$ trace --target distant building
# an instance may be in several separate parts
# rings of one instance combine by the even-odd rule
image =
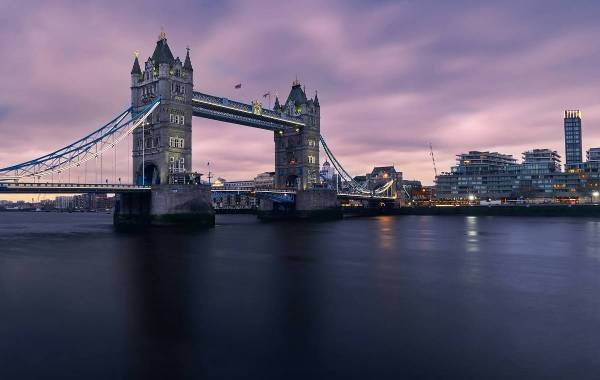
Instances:
[[[57,196],[55,200],[55,205],[56,209],[65,210],[74,208],[73,207],[73,201],[74,197],[72,196]]]
[[[566,110],[564,117],[565,147],[565,163],[567,168],[571,167],[582,162],[582,123],[581,112],[578,110]]]
[[[555,151],[548,149],[533,149],[523,153],[523,162],[521,166],[521,172],[525,172],[529,174],[542,174],[550,172],[561,172],[561,156]]]
[[[234,181],[224,182],[223,184],[223,188],[229,190],[250,190],[248,191],[254,190],[255,184],[254,180],[241,180],[239,181]]]
[[[379,188],[387,183],[392,180],[395,181],[393,186],[394,188],[393,194],[398,194],[405,193],[402,189],[403,173],[396,171],[394,165],[390,166],[374,167],[371,173],[366,175],[367,183],[367,187],[372,190]]]
[[[515,187],[520,195],[525,196],[535,193],[551,193],[555,191],[554,185],[556,176],[561,174],[560,155],[555,151],[548,149],[534,149],[523,153],[523,161],[520,167],[519,173]]]
[[[586,157],[588,162],[595,162],[600,161],[600,148],[590,148],[586,153]]]
[[[457,156],[457,165],[452,167],[450,173],[443,173],[436,177],[436,193],[438,198],[447,199],[465,199],[471,196],[486,197],[506,197],[511,195],[514,191],[515,182],[517,178],[519,167],[512,155],[502,154],[497,152],[481,151],[470,151]]]
[[[583,164],[579,164],[561,173],[560,155],[555,151],[548,149],[534,149],[523,153],[523,162],[518,164],[512,156],[493,152],[471,152],[457,156],[458,165],[451,168],[451,173],[444,173],[436,177],[436,198],[441,199],[466,199],[472,196],[483,199],[518,198],[541,199],[557,197],[570,197],[585,193],[590,186],[592,175],[588,175],[582,167],[589,167]]]
[[[273,189],[274,187],[274,180],[275,172],[265,172],[257,175],[254,179],[254,185],[255,189],[260,190]]]
[[[332,181],[334,174],[335,170],[334,169],[328,161],[325,161],[322,166],[320,173],[321,178],[325,180],[326,181]]]
[[[367,183],[367,176],[365,175],[363,176],[355,176],[353,179],[357,184],[364,187]]]
[[[250,209],[256,207],[256,197],[250,193],[255,190],[255,180],[228,181],[223,178],[218,178],[212,185],[212,199],[214,208],[223,209]]]

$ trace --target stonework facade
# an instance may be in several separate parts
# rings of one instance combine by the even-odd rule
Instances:
[[[188,51],[184,62],[172,55],[165,36],[162,32],[152,56],[147,59],[142,71],[136,55],[131,74],[131,99],[134,114],[144,106],[160,97],[161,103],[142,128],[136,129],[133,134],[133,175],[137,184],[156,185],[172,182],[173,175],[179,175],[191,172],[192,156],[192,109],[193,71]]]
[[[299,82],[296,80],[284,105],[280,105],[277,98],[275,104],[275,110],[291,116],[301,117],[306,127],[288,131],[275,132],[275,187],[284,188],[307,189],[320,182],[319,173],[320,116],[320,107],[317,94],[313,99],[308,99]]]

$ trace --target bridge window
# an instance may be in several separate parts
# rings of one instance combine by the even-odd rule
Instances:
[[[182,138],[174,137],[170,137],[169,140],[169,146],[175,148],[184,148],[184,139]]]
[[[308,158],[308,163],[310,164],[314,164],[316,163],[316,159],[315,156],[311,155],[309,155]]]
[[[170,114],[170,122],[176,124],[184,125],[185,121],[184,115]]]

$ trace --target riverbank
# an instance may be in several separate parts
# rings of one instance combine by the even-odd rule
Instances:
[[[554,216],[587,217],[600,217],[600,205],[589,204],[591,205],[505,205],[483,206],[476,205],[470,206],[466,206],[430,207],[426,206],[404,207],[390,211],[396,215],[457,215],[490,216],[542,216],[547,217]]]

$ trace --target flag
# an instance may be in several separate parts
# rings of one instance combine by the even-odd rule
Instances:
[[[240,89],[242,86],[242,84],[240,83],[237,84],[233,87],[236,89]]]
[[[271,96],[270,92],[268,92],[264,94],[263,97],[264,98],[270,97]]]

